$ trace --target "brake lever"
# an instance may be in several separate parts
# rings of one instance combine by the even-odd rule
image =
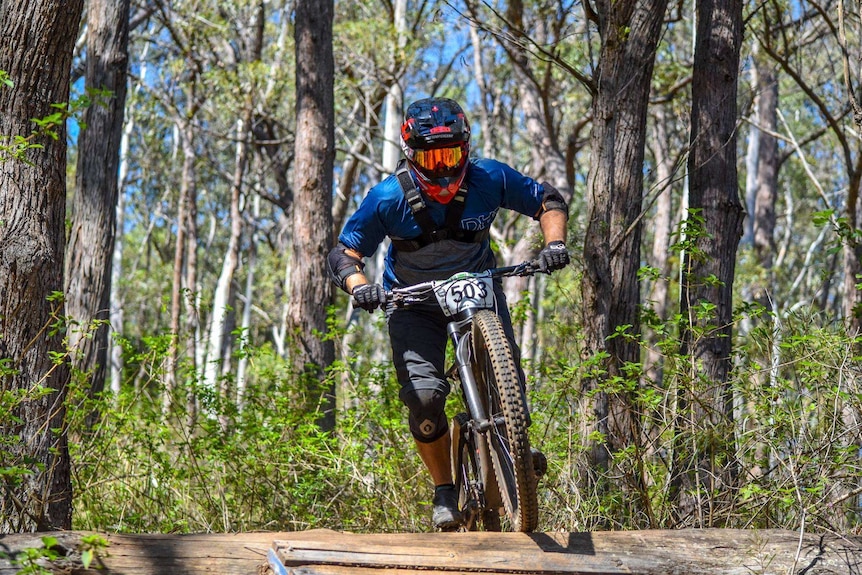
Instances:
[[[528,276],[533,275],[537,273],[551,273],[547,270],[543,270],[541,265],[538,259],[527,261],[519,265],[518,274],[516,275],[523,276]]]

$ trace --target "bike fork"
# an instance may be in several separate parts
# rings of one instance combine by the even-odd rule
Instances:
[[[478,396],[478,392],[472,370],[469,345],[470,338],[460,331],[466,326],[471,324],[468,319],[462,322],[453,322],[449,324],[449,334],[454,344],[455,356],[455,362],[460,383],[471,418],[480,425],[488,420],[488,416]]]

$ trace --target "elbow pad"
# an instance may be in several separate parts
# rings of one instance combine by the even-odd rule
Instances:
[[[351,275],[362,272],[365,266],[361,260],[347,253],[348,247],[340,242],[329,253],[327,257],[327,272],[330,278],[340,289],[345,290],[345,281]]]
[[[541,184],[544,189],[544,193],[541,208],[536,215],[536,219],[538,219],[546,212],[555,210],[563,212],[568,219],[568,206],[564,198],[560,192],[548,182],[544,182]]]

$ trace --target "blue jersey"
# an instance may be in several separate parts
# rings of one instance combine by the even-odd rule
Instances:
[[[466,201],[460,224],[462,229],[472,231],[487,230],[501,207],[537,218],[541,211],[544,189],[539,183],[499,161],[487,159],[473,159],[468,166],[465,181],[467,192]],[[415,218],[396,177],[392,175],[371,188],[359,207],[347,221],[339,237],[341,243],[367,257],[373,255],[386,237],[394,239],[415,239],[423,233]],[[449,239],[429,244],[416,251],[402,251],[390,245],[385,261],[383,284],[386,289],[409,285],[433,279],[444,279],[459,271],[483,271],[497,265],[488,238],[480,242],[465,242]],[[426,198],[426,208],[438,227],[444,224],[447,206]]]

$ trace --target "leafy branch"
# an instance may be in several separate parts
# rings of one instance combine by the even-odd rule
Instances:
[[[59,139],[59,131],[68,119],[77,118],[82,129],[86,129],[86,124],[80,120],[81,112],[93,104],[104,106],[112,94],[111,90],[87,88],[84,94],[71,100],[67,103],[54,103],[49,106],[55,111],[41,118],[34,118],[30,120],[35,124],[35,128],[27,135],[0,136],[0,142],[5,139],[6,143],[0,143],[0,163],[3,163],[11,159],[21,161],[29,165],[34,164],[25,157],[29,151],[44,149],[44,144],[40,143],[45,137],[55,141]],[[14,87],[14,82],[6,71],[0,70],[0,89]]]

